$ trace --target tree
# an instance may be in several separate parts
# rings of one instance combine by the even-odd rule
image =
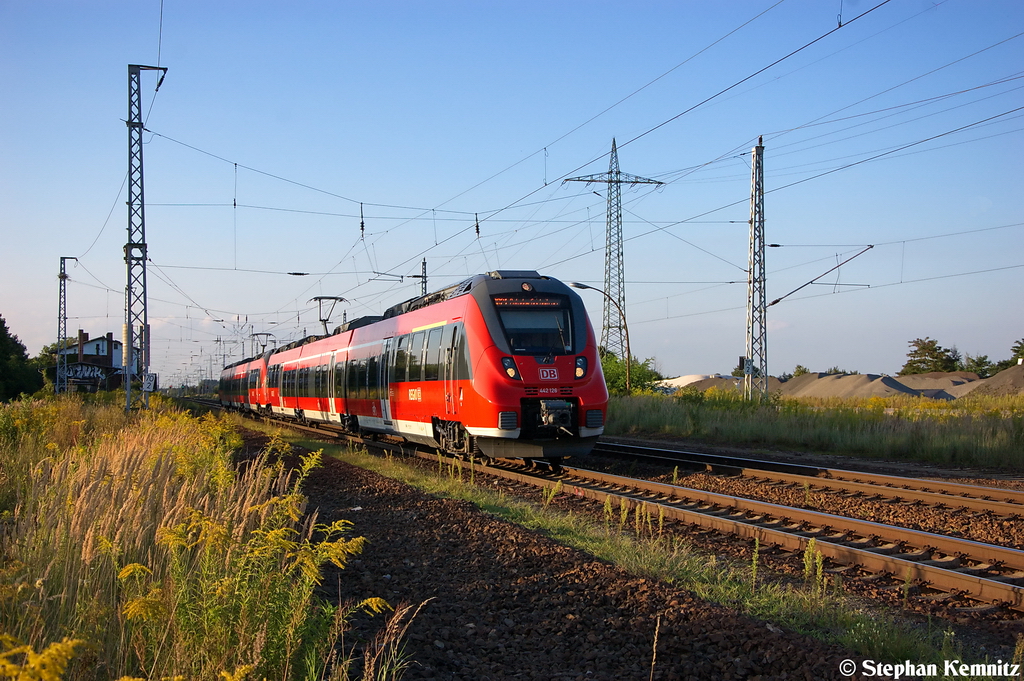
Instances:
[[[960,354],[955,348],[951,349],[942,348],[937,341],[927,337],[919,338],[908,342],[913,349],[907,354],[908,360],[897,375],[907,375],[934,372],[949,372],[956,371],[960,362]]]
[[[29,359],[29,365],[44,377],[45,387],[52,392],[53,388],[53,383],[56,373],[57,353],[60,348],[69,348],[77,345],[78,341],[78,337],[67,337],[62,345],[60,342],[45,345],[36,356]],[[70,357],[68,361],[76,361],[78,357]]]
[[[4,319],[0,315],[0,402],[8,401],[23,393],[33,393],[43,386],[42,376],[29,363],[26,349],[16,335],[11,334]]]
[[[632,392],[652,390],[657,382],[665,378],[654,367],[655,358],[648,358],[642,362],[633,356],[630,366],[630,381]],[[625,370],[627,366],[616,354],[608,352],[602,352],[601,357],[602,370],[610,394],[621,395],[626,394]]]
[[[973,356],[968,353],[965,358],[961,365],[962,370],[975,373],[981,378],[986,378],[992,375],[995,364],[990,361],[987,355],[981,355]]]
[[[1011,358],[997,362],[991,367],[991,375],[997,373],[1013,366],[1016,366],[1020,358],[1024,358],[1024,338],[1015,342],[1011,347]]]

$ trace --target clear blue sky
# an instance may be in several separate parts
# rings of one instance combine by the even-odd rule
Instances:
[[[782,297],[872,243],[876,247],[769,309],[768,368],[774,374],[803,366],[894,373],[903,365],[910,340],[927,335],[964,352],[1002,360],[1024,332],[1020,310],[1024,279],[1024,4],[1016,0],[892,0],[875,10],[876,0],[753,0],[746,2],[374,2],[77,2],[0,0],[0,313],[33,354],[56,339],[59,258],[69,255],[68,329],[120,336],[125,278],[127,135],[127,64],[161,65],[170,69],[158,94],[155,74],[144,74],[145,180],[153,365],[166,385],[242,353],[240,341],[264,330],[283,342],[320,328],[314,295],[344,296],[330,323],[374,313],[419,293],[420,260],[427,259],[431,290],[492,269],[533,269],[563,280],[603,285],[606,186],[560,182],[564,177],[604,172],[614,136],[622,171],[668,183],[623,190],[627,311],[634,355],[654,358],[666,375],[731,371],[744,347],[751,147],[764,135],[767,241],[768,298]],[[596,327],[602,322],[599,295],[583,292]]]

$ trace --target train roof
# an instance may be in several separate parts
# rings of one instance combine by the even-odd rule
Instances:
[[[412,298],[387,309],[382,316],[363,316],[336,327],[330,335],[312,335],[266,351],[266,356],[290,350],[342,333],[354,330],[390,318],[452,299],[468,293],[480,285],[495,280],[517,280],[530,279],[550,281],[550,277],[542,275],[533,270],[497,270],[482,274],[478,274],[440,290]],[[224,367],[225,370],[254,361],[258,357],[252,357],[235,362]]]
[[[476,275],[458,283],[435,292],[413,298],[388,308],[383,315],[384,319],[427,307],[466,294],[476,286],[488,280],[509,279],[550,279],[533,270],[497,270],[484,274]]]
[[[349,331],[381,321],[385,317],[381,316],[363,316],[347,322],[335,328],[333,335],[335,335]]]

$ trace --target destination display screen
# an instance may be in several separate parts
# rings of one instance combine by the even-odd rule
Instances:
[[[564,297],[514,296],[493,296],[494,305],[499,308],[559,308],[565,305]]]
[[[575,329],[567,298],[562,295],[497,295],[492,297],[500,322],[512,354],[543,356],[568,354],[572,352]]]

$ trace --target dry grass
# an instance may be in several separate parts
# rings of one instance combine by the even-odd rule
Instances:
[[[856,399],[804,399],[774,397],[762,402],[745,401],[735,392],[712,389],[705,392],[682,390],[673,396],[649,395],[611,398],[606,434],[613,435],[668,435],[705,441],[922,461],[952,465],[997,467],[1018,470],[1022,467],[1019,453],[1024,446],[1024,397],[969,397],[950,402],[911,397]]]
[[[0,488],[4,514],[0,583],[1,660],[29,669],[44,654],[68,653],[67,674],[76,679],[128,678],[347,679],[350,653],[340,646],[346,619],[357,608],[380,612],[389,607],[379,598],[344,607],[331,606],[314,597],[322,565],[329,561],[340,567],[363,546],[348,523],[319,524],[315,515],[306,515],[300,484],[319,461],[318,454],[305,458],[297,471],[263,455],[237,471],[230,458],[241,441],[228,422],[210,415],[198,419],[154,399],[149,411],[125,417],[119,405],[90,404],[70,397],[47,402],[25,402],[0,406],[0,444],[3,448]],[[391,661],[395,674],[377,678],[399,678],[401,665]]]

